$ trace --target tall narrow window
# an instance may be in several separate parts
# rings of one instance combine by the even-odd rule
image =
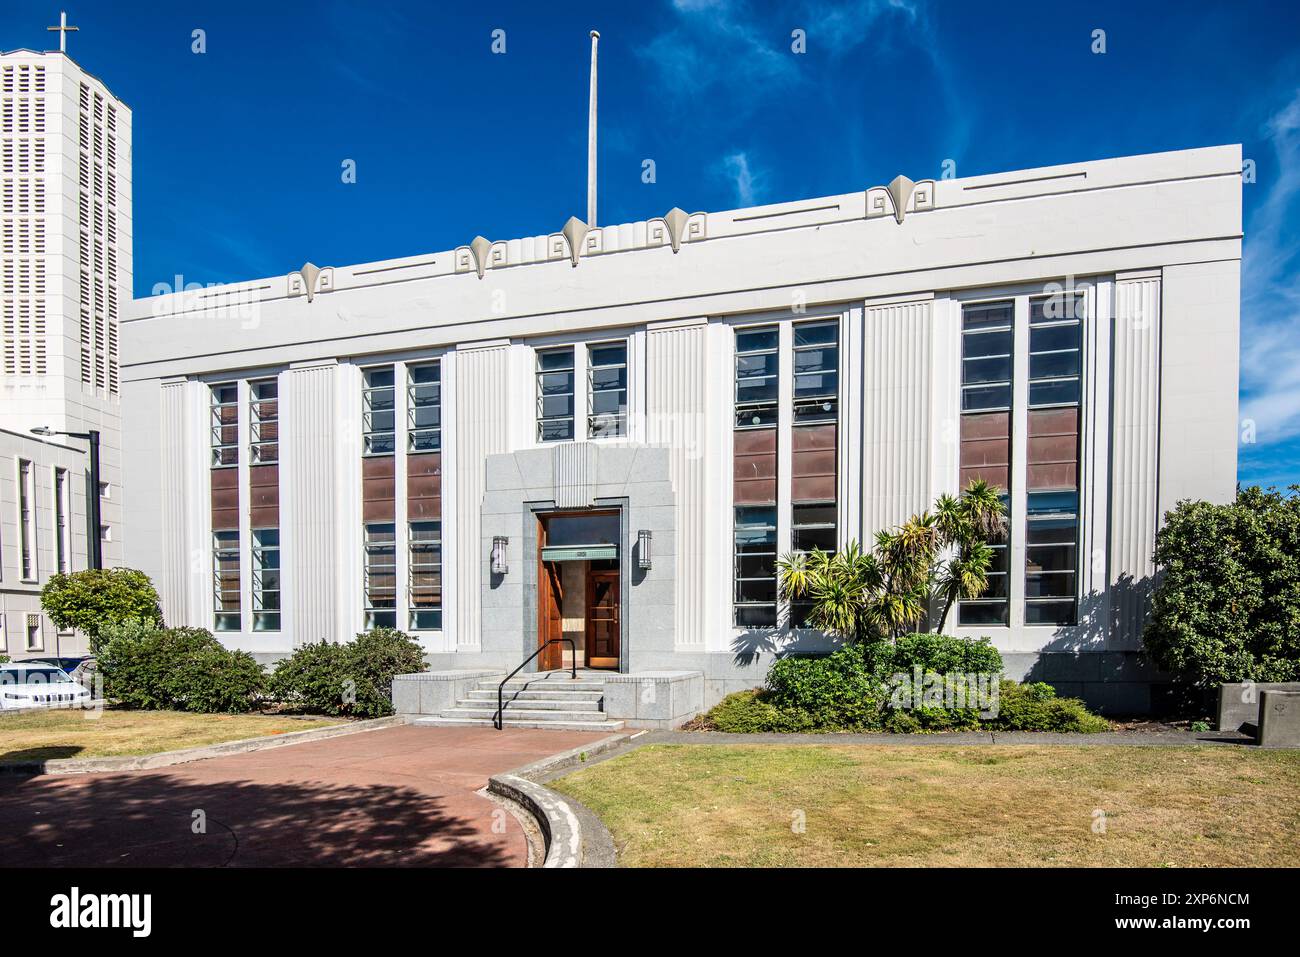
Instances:
[[[735,338],[735,397],[733,502],[734,506],[733,601],[734,623],[739,627],[771,627],[777,625],[777,434],[779,415],[779,334],[777,326],[736,330]]]
[[[213,543],[212,547],[214,631],[241,631],[240,517],[239,460],[239,404],[237,383],[217,384],[211,387],[211,438],[210,509]]]
[[[249,422],[251,459],[252,464],[278,462],[278,385],[274,379],[249,383],[250,415]]]
[[[588,348],[588,380],[589,398],[588,435],[593,438],[627,435],[627,346],[625,342],[593,345]]]
[[[385,627],[397,628],[396,600],[397,596],[395,525],[391,523],[365,523],[364,528],[364,563],[365,628],[369,629]]]
[[[791,506],[792,549],[801,552],[821,551],[834,552],[837,546],[837,439],[838,417],[838,321],[795,324],[793,328],[794,407],[792,421],[792,475]],[[804,626],[811,602],[791,602],[790,621],[795,628]]]
[[[249,382],[249,519],[251,534],[251,569],[252,627],[254,631],[278,631],[281,627],[281,597],[279,511],[279,456],[278,385],[275,379]]]
[[[19,459],[18,464],[18,494],[21,577],[25,580],[35,580],[37,576],[37,550],[35,506],[34,470],[31,461]]]
[[[253,629],[257,631],[279,631],[281,627],[281,583],[279,529],[275,528],[252,529],[252,585]]]
[[[216,631],[241,631],[240,568],[239,532],[235,530],[213,530],[214,627]]]
[[[964,305],[962,315],[962,357],[960,447],[960,484],[963,489],[973,480],[982,479],[1001,490],[1004,504],[1008,506],[1011,484],[1011,425],[1015,303],[1008,301]],[[972,626],[1009,625],[1009,541],[997,540],[990,543],[994,553],[987,590],[978,598],[959,602],[958,624]]]
[[[211,430],[212,466],[217,467],[238,465],[238,390],[235,384],[214,385],[211,390]]]
[[[408,366],[407,405],[408,437],[408,450],[414,452],[435,452],[441,450],[441,392],[440,363]]]
[[[554,349],[538,350],[536,371],[537,389],[537,436],[539,442],[562,441],[573,440],[575,436],[574,409],[574,349],[569,347]]]
[[[408,366],[407,414],[409,439],[406,460],[407,547],[407,625],[412,631],[441,630],[442,624],[441,464],[441,407],[440,362]]]
[[[363,370],[363,405],[362,416],[363,448],[364,454],[393,454],[395,446],[395,419],[394,408],[395,398],[394,371],[391,366]]]
[[[71,512],[70,489],[67,470],[62,468],[54,468],[54,497],[55,519],[56,555],[57,572],[66,574],[71,572],[71,550],[69,518]]]
[[[441,547],[441,522],[420,521],[409,523],[409,627],[413,630],[438,630],[442,628]]]
[[[1079,508],[1079,443],[1084,297],[1068,294],[1030,301],[1030,325],[1028,402],[1028,447],[1026,471],[1025,625],[1073,625],[1077,619],[1077,591]]]

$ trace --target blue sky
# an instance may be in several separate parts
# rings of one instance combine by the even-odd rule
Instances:
[[[705,210],[839,193],[888,182],[896,173],[935,178],[948,158],[964,176],[1128,154],[1238,142],[1256,165],[1257,183],[1245,185],[1241,415],[1255,423],[1255,442],[1241,446],[1242,482],[1300,483],[1300,5],[1292,3],[945,3],[922,0],[763,3],[738,0],[646,0],[636,3],[498,3],[470,5],[381,2],[114,2],[71,5],[69,53],[130,104],[134,112],[135,288],[139,296],[180,274],[186,282],[225,282],[288,272],[302,263],[343,264],[449,249],[475,236],[513,237],[551,232],[584,209],[588,29],[601,30],[600,221],[641,220],[675,206]],[[44,27],[57,21],[57,4],[6,0],[0,10],[0,48],[58,46]],[[193,30],[206,31],[206,54],[191,53]],[[791,52],[794,29],[806,30],[807,53]],[[356,161],[357,182],[342,183],[341,163]],[[1095,29],[1106,31],[1106,53],[1091,52]],[[643,160],[656,163],[656,183],[642,183]],[[495,29],[505,30],[506,53],[490,50]]]

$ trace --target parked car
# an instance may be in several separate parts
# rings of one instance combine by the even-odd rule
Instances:
[[[39,662],[19,662],[0,665],[0,710],[41,707],[66,707],[91,704],[91,693],[57,666]]]
[[[85,655],[50,657],[35,657],[23,659],[19,664],[30,665],[49,665],[57,667],[77,680],[78,672],[83,670],[86,665],[93,661],[92,657]]]

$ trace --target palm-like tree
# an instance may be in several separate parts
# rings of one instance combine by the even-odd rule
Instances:
[[[854,540],[838,552],[787,553],[778,563],[781,592],[786,600],[808,599],[811,605],[807,625],[850,642],[862,642],[869,636],[894,638],[926,617],[932,599],[944,602],[938,628],[941,632],[954,600],[979,596],[986,589],[993,556],[988,541],[1002,539],[1006,533],[1005,509],[997,489],[980,480],[973,481],[960,498],[944,495],[936,502],[934,511],[914,516],[895,530],[877,534],[874,550],[867,552]]]

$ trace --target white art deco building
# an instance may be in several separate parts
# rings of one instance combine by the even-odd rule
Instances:
[[[82,636],[60,633],[40,612],[39,589],[52,573],[88,568],[92,535],[99,534],[105,566],[122,564],[119,333],[121,314],[132,296],[131,111],[103,85],[63,53],[18,50],[0,53],[0,618],[0,652],[15,657],[77,653],[86,649]],[[57,432],[101,432],[101,529],[89,528],[87,442],[57,435],[43,439],[30,434],[38,426]]]
[[[575,219],[553,234],[504,240],[479,237],[457,249],[364,265],[329,264],[222,288],[135,301],[122,328],[127,560],[158,582],[168,622],[202,626],[269,661],[308,641],[345,640],[368,626],[394,625],[419,637],[435,670],[508,671],[552,637],[574,641],[546,647],[539,666],[553,669],[576,653],[581,664],[623,675],[693,675],[678,712],[707,705],[729,691],[758,684],[776,653],[827,646],[777,594],[775,557],[788,551],[870,539],[980,476],[1006,489],[1011,520],[990,593],[957,609],[949,631],[994,639],[1013,676],[1040,678],[1116,711],[1145,707],[1151,675],[1137,654],[1152,581],[1154,536],[1163,512],[1185,497],[1230,501],[1235,489],[1241,211],[1240,149],[1233,145],[948,180],[893,183],[835,196],[725,212],[671,212],[650,221],[591,227]],[[76,274],[60,279],[72,304]]]

